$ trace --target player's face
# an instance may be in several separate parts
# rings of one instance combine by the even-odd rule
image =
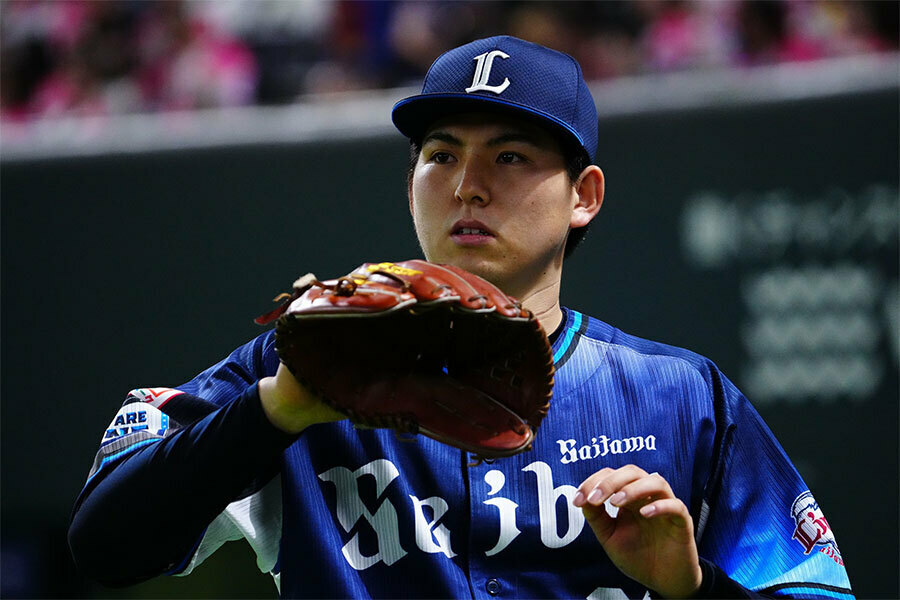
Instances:
[[[524,296],[561,268],[564,248],[578,196],[566,172],[563,155],[556,139],[542,128],[518,119],[482,114],[467,114],[438,121],[425,135],[409,189],[410,207],[420,244],[428,260],[456,265],[488,279],[512,295]]]

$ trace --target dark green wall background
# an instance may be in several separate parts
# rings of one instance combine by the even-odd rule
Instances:
[[[341,275],[365,260],[402,259],[419,255],[405,201],[406,144],[399,136],[354,141],[3,163],[0,184],[2,203],[2,507],[4,596],[123,597],[210,597],[275,596],[271,583],[258,572],[244,544],[231,544],[187,579],[164,579],[125,590],[105,590],[82,580],[69,562],[64,537],[71,506],[85,478],[102,432],[129,388],[178,385],[260,331],[251,318],[270,308],[270,298],[288,287],[293,277],[311,270],[322,276]],[[632,333],[696,350],[714,359],[739,385],[745,356],[740,343],[741,281],[756,267],[739,263],[714,271],[696,270],[684,257],[679,227],[686,201],[705,189],[729,196],[784,188],[801,198],[817,198],[835,186],[857,194],[873,184],[898,186],[898,96],[896,91],[818,100],[601,120],[599,161],[607,176],[607,201],[584,244],[566,266],[563,301]],[[766,404],[761,412],[811,486],[833,527],[858,597],[897,597],[898,401],[897,359],[889,354],[887,333],[879,345],[886,373],[878,390],[865,400]],[[898,280],[896,223],[889,246],[827,258],[874,266],[890,281]],[[154,535],[162,526],[150,518],[123,525],[123,535]]]

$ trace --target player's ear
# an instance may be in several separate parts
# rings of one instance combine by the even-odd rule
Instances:
[[[574,187],[575,195],[575,201],[570,222],[570,227],[574,228],[586,226],[597,214],[603,203],[605,187],[605,179],[602,171],[597,165],[589,165],[582,172]]]
[[[413,196],[412,185],[412,177],[408,177],[408,187],[407,191],[408,195],[409,210],[412,217],[414,217]]]

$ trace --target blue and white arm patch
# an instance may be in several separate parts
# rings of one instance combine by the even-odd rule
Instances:
[[[134,389],[129,392],[123,405],[136,401],[147,403],[157,408],[161,408],[172,399],[185,393],[178,389],[162,387],[155,388],[140,388]]]
[[[171,421],[170,416],[159,408],[173,397],[180,395],[181,391],[168,388],[143,388],[130,391],[125,401],[103,433],[98,451],[88,477],[88,482],[102,470],[142,447],[160,441],[169,433],[177,429],[177,423]]]
[[[157,437],[163,437],[169,428],[169,416],[151,404],[136,400],[132,400],[121,407],[105,431],[101,440],[101,447],[121,438],[140,432],[147,432]]]

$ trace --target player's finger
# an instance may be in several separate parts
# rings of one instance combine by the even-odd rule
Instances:
[[[639,478],[624,486],[613,494],[610,498],[610,503],[618,507],[625,507],[638,508],[651,501],[658,499],[675,497],[673,490],[665,478],[657,473],[653,473]]]
[[[616,526],[616,520],[607,511],[605,506],[596,507],[590,504],[585,504],[582,509],[583,514],[586,522],[594,533],[596,537],[601,544],[605,544],[611,535],[615,532]]]
[[[583,507],[587,502],[587,497],[600,481],[614,472],[614,469],[607,467],[596,472],[583,481],[579,486],[573,499],[573,505],[577,507]]]
[[[599,505],[606,501],[610,496],[617,492],[623,487],[636,480],[647,475],[647,472],[635,465],[626,465],[608,474],[597,482],[593,489],[586,491],[586,501],[591,504],[595,505]]]
[[[668,522],[674,527],[685,530],[691,537],[693,534],[693,523],[686,505],[680,500],[676,498],[666,498],[651,502],[642,507],[639,512],[645,519],[652,519],[667,518]]]

